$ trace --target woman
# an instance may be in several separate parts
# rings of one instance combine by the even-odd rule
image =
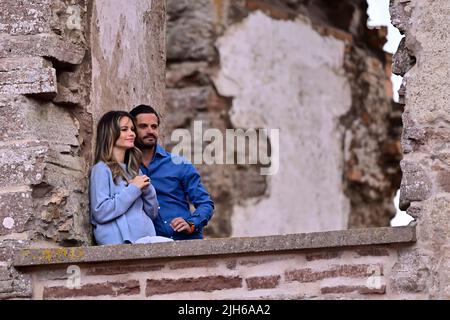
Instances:
[[[170,239],[156,236],[155,229],[152,221],[158,214],[158,204],[154,187],[151,185],[149,177],[142,175],[139,169],[141,161],[141,152],[133,146],[136,135],[134,120],[129,113],[122,111],[110,111],[103,116],[98,123],[95,156],[95,164],[91,170],[90,181],[90,198],[91,222],[94,227],[94,236],[98,245],[107,245],[129,243],[144,243],[168,241],[173,241]]]

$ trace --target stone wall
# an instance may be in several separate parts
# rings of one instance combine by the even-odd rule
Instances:
[[[399,284],[407,291],[425,293],[429,298],[450,299],[450,216],[449,175],[450,165],[449,161],[450,123],[448,95],[450,89],[448,72],[450,51],[449,25],[450,4],[446,1],[392,0],[390,9],[393,23],[405,36],[394,58],[394,73],[404,76],[401,90],[404,105],[402,142],[403,158],[401,164],[403,175],[400,192],[400,207],[409,214],[417,219],[418,245],[410,250],[406,250],[400,255],[400,259],[409,263],[409,268],[398,271],[399,277],[405,277]]]
[[[391,56],[382,50],[386,34],[386,29],[367,30],[366,1],[349,0],[333,4],[327,2],[242,0],[238,1],[185,1],[169,0],[168,5],[167,34],[167,107],[165,145],[170,149],[174,144],[170,139],[171,130],[183,127],[193,131],[195,121],[203,121],[203,129],[216,128],[223,132],[227,129],[280,128],[280,162],[278,174],[271,176],[261,176],[258,165],[197,165],[216,205],[215,216],[206,230],[209,236],[248,236],[343,229],[367,226],[387,226],[395,213],[392,200],[400,183],[400,155],[401,107],[392,102],[390,75]]]
[[[404,293],[398,290],[396,280],[391,277],[394,270],[404,267],[398,260],[398,252],[412,245],[414,241],[414,227],[353,230],[265,237],[197,240],[148,245],[128,245],[65,249],[25,250],[16,252],[15,267],[23,273],[32,275],[33,299],[170,299],[175,300],[208,299],[236,299],[240,300],[253,299],[419,299],[425,296],[420,293]]]
[[[0,139],[0,298],[30,296],[29,279],[18,274],[11,266],[13,250],[23,246],[36,246],[45,247],[90,245],[92,236],[89,219],[87,190],[89,170],[92,163],[93,133],[99,117],[106,111],[113,109],[130,109],[137,102],[153,103],[163,114],[165,54],[164,46],[165,30],[165,1],[128,1],[126,8],[121,8],[122,1],[117,1],[112,9],[112,1],[58,0],[44,0],[24,1],[2,0],[0,4],[0,123],[3,128]],[[142,35],[133,41],[130,35]],[[131,50],[133,54],[123,53]]]

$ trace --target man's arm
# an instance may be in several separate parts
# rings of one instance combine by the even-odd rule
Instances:
[[[188,195],[189,199],[195,207],[195,211],[191,215],[186,221],[195,224],[195,230],[202,228],[207,225],[213,214],[214,204],[205,188],[201,182],[201,178],[195,167],[190,163],[185,163],[184,166],[182,181],[185,191]]]

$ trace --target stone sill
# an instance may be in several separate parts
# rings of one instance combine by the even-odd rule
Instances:
[[[15,254],[13,265],[15,267],[46,266],[50,265],[65,264],[99,263],[104,262],[141,260],[207,256],[216,255],[228,255],[292,251],[327,248],[337,248],[373,245],[412,243],[416,241],[416,233],[414,225],[404,227],[392,227],[361,229],[284,235],[253,237],[244,237],[181,241],[165,243],[129,245],[101,246],[45,249],[19,249]]]

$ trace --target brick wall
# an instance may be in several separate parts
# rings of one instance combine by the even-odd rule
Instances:
[[[391,277],[394,269],[399,268],[399,252],[414,243],[414,227],[367,229],[323,233],[247,238],[230,238],[144,245],[39,250],[29,249],[16,252],[15,267],[23,274],[32,275],[33,299],[270,299],[418,299],[424,295],[399,291],[395,280]],[[80,267],[80,282],[77,288],[68,287],[72,282],[72,274],[67,270],[72,266]]]

